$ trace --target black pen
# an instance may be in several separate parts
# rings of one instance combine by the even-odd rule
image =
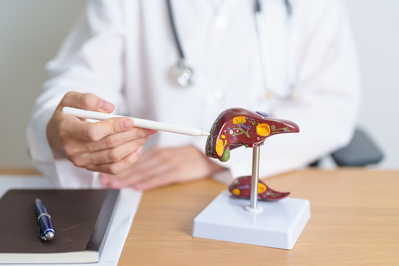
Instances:
[[[45,241],[54,239],[55,233],[51,217],[47,212],[47,211],[44,205],[40,199],[36,198],[36,210],[38,218],[39,227],[38,229],[39,237],[43,240]]]

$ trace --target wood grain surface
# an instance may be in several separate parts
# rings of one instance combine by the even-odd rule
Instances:
[[[23,168],[7,167],[3,167],[1,168],[0,169],[0,174],[7,175],[42,175],[37,169],[33,168]]]
[[[119,265],[296,265],[399,265],[399,171],[382,171],[351,168],[335,170],[320,170],[316,168],[293,172],[263,180],[274,189],[284,191],[291,191],[290,197],[309,199],[311,207],[311,217],[292,251],[196,238],[191,236],[193,220],[226,186],[210,179],[174,185],[146,192],[144,194],[120,258]],[[14,175],[36,175],[41,173],[34,169],[0,168],[0,174]]]
[[[292,251],[196,238],[191,236],[193,220],[226,186],[209,179],[189,183],[174,185],[146,192],[144,194],[119,261],[119,265],[399,265],[399,171],[377,171],[357,168],[326,171],[315,169],[297,171],[263,180],[274,189],[284,191],[291,191],[291,197],[309,199],[311,207],[311,217]]]

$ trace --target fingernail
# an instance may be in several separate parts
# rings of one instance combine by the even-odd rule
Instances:
[[[156,134],[158,131],[157,130],[147,129],[147,134],[152,135]]]
[[[152,136],[158,132],[159,131],[147,129],[147,136],[146,134],[145,139],[148,139]]]
[[[101,100],[99,104],[100,109],[107,112],[112,112],[113,108],[113,104],[103,100]]]
[[[134,124],[132,119],[126,119],[122,121],[122,129],[125,130],[132,128]]]
[[[144,149],[143,146],[140,146],[134,153],[138,156],[140,156]]]

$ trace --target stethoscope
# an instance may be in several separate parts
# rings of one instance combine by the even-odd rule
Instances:
[[[267,89],[267,97],[270,99],[274,99],[285,100],[298,98],[298,94],[294,91],[296,83],[296,74],[294,48],[292,46],[293,41],[292,38],[292,7],[289,0],[283,0],[286,11],[286,40],[287,76],[289,92],[285,95],[277,94],[269,62],[270,60],[265,27],[264,16],[261,5],[260,0],[255,0],[256,12],[256,20],[258,39],[260,50],[264,82]],[[179,40],[174,21],[170,0],[167,0],[169,18],[175,40],[179,54],[179,59],[177,63],[173,68],[172,71],[175,76],[177,81],[181,86],[185,87],[192,84],[193,71],[191,67],[187,66],[185,60],[185,56]]]

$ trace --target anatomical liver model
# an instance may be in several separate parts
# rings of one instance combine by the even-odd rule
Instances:
[[[291,193],[284,193],[272,190],[263,182],[258,183],[259,177],[259,153],[260,146],[264,144],[265,139],[271,136],[284,133],[295,133],[299,132],[299,127],[291,121],[269,118],[268,115],[262,112],[252,112],[248,110],[240,108],[230,108],[221,113],[215,121],[212,127],[206,143],[206,156],[218,159],[223,162],[228,161],[230,157],[230,151],[241,146],[249,147],[254,149],[252,176],[246,176],[237,178],[229,188],[230,191],[234,196],[244,198],[251,198],[251,207],[256,209],[256,203],[258,198],[262,200],[277,200],[287,196]],[[259,194],[257,197],[251,195]]]
[[[231,193],[235,196],[239,198],[250,198],[250,194],[251,192],[250,188],[251,180],[251,176],[241,176],[243,177],[236,178],[233,182],[228,188]],[[268,186],[261,180],[259,180],[257,194],[258,192],[258,199],[268,201],[275,201],[289,196],[290,192],[282,192],[276,191],[272,189]]]

